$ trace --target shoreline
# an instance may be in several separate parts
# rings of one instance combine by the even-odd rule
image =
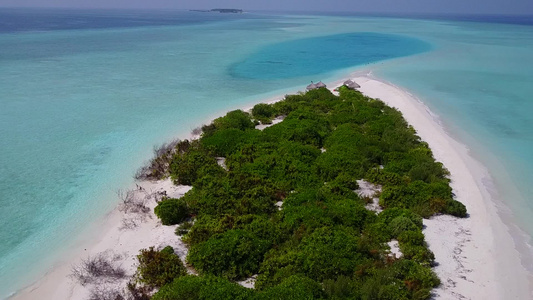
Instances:
[[[423,232],[438,265],[433,269],[442,281],[441,286],[433,290],[433,297],[445,299],[527,299],[531,297],[531,276],[520,263],[519,253],[514,247],[514,242],[507,225],[503,223],[489,191],[483,182],[491,177],[486,168],[470,156],[468,148],[453,139],[427,107],[414,96],[398,87],[359,71],[348,76],[361,85],[360,91],[367,96],[380,99],[388,105],[397,108],[422,139],[429,144],[436,160],[442,162],[451,174],[451,186],[458,200],[468,207],[469,218],[461,219],[446,215],[436,216],[424,221],[425,228]],[[125,252],[122,266],[126,268],[129,275],[134,268],[134,261],[140,249],[155,246],[158,241],[172,245],[182,258],[186,255],[180,247],[180,238],[174,234],[174,226],[161,226],[159,221],[153,214],[153,205],[151,207],[150,218],[133,230],[121,230],[123,216],[118,207],[104,217],[102,221],[106,226],[95,226],[103,229],[83,253],[72,255],[73,260],[60,262],[40,280],[13,295],[10,299],[82,299],[88,295],[88,290],[80,285],[74,285],[68,276],[72,264],[89,255],[95,255],[108,249]],[[182,187],[173,187],[168,180],[151,185],[147,182],[140,183],[146,191],[164,189],[168,193],[175,192],[177,196],[186,189]],[[284,96],[279,96],[254,102],[272,103],[280,100]],[[341,85],[344,79],[327,83],[331,88]],[[243,110],[251,108],[249,104],[245,104]]]
[[[411,94],[400,88],[368,76],[358,78],[361,82],[361,92],[370,97],[379,98],[388,105],[401,111],[407,122],[415,128],[418,134],[430,147],[436,160],[442,162],[451,174],[451,186],[458,200],[466,206],[469,214],[468,218],[460,219],[445,215],[437,216],[424,220],[424,233],[430,249],[434,252],[437,264],[433,269],[442,281],[441,286],[434,290],[436,298],[455,299],[531,299],[531,276],[521,264],[520,254],[514,247],[515,243],[506,224],[503,223],[489,189],[484,183],[491,180],[487,169],[470,155],[468,148],[451,137],[435,116],[424,104]]]

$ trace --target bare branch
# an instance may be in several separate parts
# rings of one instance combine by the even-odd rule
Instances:
[[[126,299],[123,294],[118,288],[114,287],[110,287],[106,285],[97,285],[90,290],[90,294],[88,300],[126,300]]]
[[[78,281],[83,286],[93,283],[104,282],[111,282],[125,278],[126,274],[125,270],[120,266],[115,265],[114,261],[109,252],[103,252],[93,257],[88,257],[82,260],[80,264],[72,266],[70,277]]]
[[[139,192],[134,190],[126,190],[128,191],[118,190],[117,194],[119,198],[122,202],[119,206],[119,211],[126,213],[146,214],[150,212],[150,208],[147,206],[147,202],[148,202],[151,196],[147,192],[143,190],[139,187],[139,191],[142,191],[141,196],[139,196]]]
[[[134,177],[138,180],[158,180],[169,176],[169,169],[170,163],[174,154],[178,152],[182,152],[182,148],[188,147],[190,141],[180,141],[178,138],[168,143],[165,143],[159,146],[155,146],[153,150],[154,156],[147,164],[139,169],[136,173]]]

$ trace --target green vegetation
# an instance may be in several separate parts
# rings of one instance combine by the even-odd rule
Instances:
[[[463,217],[467,215],[464,205],[454,200],[446,169],[434,159],[430,150],[407,124],[399,112],[380,101],[366,97],[356,91],[340,88],[340,97],[335,96],[325,89],[317,89],[301,95],[292,95],[272,105],[260,104],[254,107],[251,115],[241,111],[233,111],[202,128],[203,133],[199,141],[187,142],[175,151],[170,166],[170,175],[175,183],[189,184],[194,187],[179,200],[169,199],[162,201],[155,211],[165,224],[176,224],[191,216],[194,223],[186,223],[177,229],[191,249],[187,261],[199,272],[199,276],[182,276],[165,285],[154,295],[153,299],[428,299],[430,290],[440,283],[431,269],[434,257],[427,247],[422,232],[422,219],[441,213]],[[379,215],[366,209],[364,201],[355,192],[358,178],[383,186],[379,204],[385,209]],[[401,258],[389,257],[387,243],[392,239],[397,239],[403,254]],[[269,124],[272,117],[284,115],[284,121],[260,131],[253,128],[256,120]],[[255,290],[246,289],[233,282],[256,274]],[[215,159],[220,156],[225,157],[226,168],[220,167]]]
[[[249,299],[250,295],[252,294],[250,290],[220,277],[208,276],[185,276],[177,279],[170,284],[165,286],[151,298],[154,300],[189,300],[193,299],[214,300],[240,300]]]
[[[154,210],[154,212],[159,219],[161,219],[163,225],[172,225],[177,224],[185,220],[189,216],[187,204],[183,199],[164,198]]]
[[[245,278],[252,275],[259,270],[259,264],[262,260],[263,256],[270,247],[270,242],[259,238],[251,232],[240,229],[233,229],[220,234],[215,235],[204,242],[191,246],[189,257],[189,262],[194,265],[199,272],[222,276],[229,279],[234,279]]]
[[[170,245],[159,251],[157,251],[152,248],[142,250],[138,257],[139,264],[136,275],[138,281],[146,286],[154,288],[163,286],[171,282],[176,278],[186,275],[186,270],[180,258],[174,253],[174,249]]]
[[[263,124],[271,124],[272,122],[272,117],[274,117],[276,113],[276,109],[274,108],[270,105],[262,103],[259,103],[252,108],[252,114],[253,118],[259,121]]]

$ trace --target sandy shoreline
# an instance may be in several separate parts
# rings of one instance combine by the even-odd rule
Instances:
[[[465,204],[471,217],[464,219],[460,219],[449,216],[437,216],[424,221],[424,232],[430,248],[434,252],[438,265],[434,269],[442,281],[441,286],[434,290],[434,299],[533,299],[530,286],[531,278],[521,264],[518,251],[514,247],[514,241],[499,216],[490,194],[482,182],[489,177],[487,170],[478,162],[471,157],[467,148],[450,137],[431,112],[417,99],[402,89],[370,77],[353,74],[351,78],[361,85],[360,91],[370,97],[379,98],[387,104],[400,110],[409,124],[415,128],[419,136],[430,145],[436,159],[444,164],[451,174],[451,185],[458,200]],[[76,263],[88,256],[111,250],[118,257],[118,261],[130,274],[134,273],[136,256],[142,248],[165,246],[171,244],[183,259],[185,254],[184,246],[179,237],[174,234],[175,226],[162,226],[151,211],[149,217],[132,229],[123,229],[124,213],[117,208],[105,218],[104,230],[98,233],[100,237],[81,253],[74,255],[74,260],[60,264],[48,273],[38,282],[16,294],[12,299],[87,299],[88,289],[76,284],[68,277],[72,263]],[[188,187],[174,187],[168,180],[156,183],[140,183],[145,191],[165,190],[169,195],[178,196],[187,191]],[[342,80],[327,84],[330,88],[340,85]],[[148,200],[147,205],[153,211],[156,202]],[[275,97],[262,102],[274,102],[282,97]]]
[[[428,143],[437,161],[441,161],[451,174],[451,184],[457,200],[465,204],[470,216],[464,220],[445,215],[434,217],[423,222],[426,227],[423,231],[430,248],[434,252],[438,265],[434,269],[442,282],[441,286],[435,290],[435,298],[444,299],[532,299],[530,284],[531,276],[520,263],[520,254],[514,247],[514,242],[506,226],[502,221],[488,191],[483,182],[490,179],[486,168],[469,155],[468,147],[452,139],[426,106],[408,93],[392,85],[367,77],[354,78],[361,86],[361,92],[373,98],[379,98],[387,104],[400,110],[408,123],[414,127],[421,138]]]
[[[125,287],[130,277],[135,273],[137,261],[136,257],[141,249],[152,247],[159,249],[169,245],[173,247],[176,253],[184,260],[186,255],[186,246],[174,232],[177,226],[163,226],[153,213],[153,209],[157,204],[161,192],[165,192],[170,197],[180,197],[189,190],[190,186],[176,186],[172,184],[171,179],[162,181],[152,182],[147,181],[139,182],[136,188],[131,190],[138,201],[143,203],[149,209],[148,213],[127,212],[121,203],[105,219],[105,230],[101,234],[100,238],[76,256],[73,261],[59,265],[46,275],[38,282],[16,294],[12,299],[88,299],[92,285],[82,286],[69,276],[73,264],[79,264],[82,259],[104,253],[113,258],[114,264],[123,268],[128,276],[123,280],[103,284],[108,287]]]

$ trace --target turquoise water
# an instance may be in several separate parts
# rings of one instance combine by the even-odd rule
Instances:
[[[117,202],[116,191],[129,185],[136,169],[150,157],[152,146],[176,136],[184,136],[203,122],[224,112],[271,96],[301,89],[311,81],[338,79],[350,69],[371,68],[379,75],[414,92],[442,117],[443,122],[458,138],[474,149],[491,171],[502,194],[513,195],[501,199],[517,213],[517,222],[529,231],[527,220],[532,214],[529,182],[533,179],[531,150],[533,145],[532,93],[533,47],[533,26],[483,23],[359,17],[242,15],[222,16],[187,12],[143,14],[128,12],[32,12],[30,25],[26,22],[25,11],[0,11],[1,20],[11,20],[0,24],[0,114],[0,297],[4,297],[41,276],[63,253],[63,249],[85,228],[114,207]]]
[[[416,36],[436,45],[436,50],[426,54],[393,62],[376,68],[374,73],[412,91],[435,112],[441,116],[444,124],[456,138],[470,147],[472,154],[488,167],[497,189],[496,201],[512,209],[515,221],[529,236],[533,235],[533,224],[531,220],[533,209],[533,188],[530,184],[533,180],[533,81],[533,26],[483,23],[440,22],[426,25],[423,31],[411,32]]]
[[[12,32],[0,35],[1,91],[0,133],[1,157],[0,188],[2,209],[0,213],[0,292],[4,296],[41,275],[50,263],[62,255],[61,251],[87,224],[103,215],[117,203],[116,190],[128,186],[136,169],[151,155],[152,146],[175,136],[184,136],[203,121],[219,113],[263,97],[269,93],[307,84],[317,74],[335,70],[340,66],[336,61],[339,38],[332,44],[322,48],[321,60],[314,62],[315,69],[309,72],[308,61],[297,62],[292,68],[296,72],[287,76],[258,79],[234,74],[234,66],[243,66],[247,70],[243,57],[254,57],[263,47],[281,42],[285,43],[307,36],[306,43],[312,58],[317,57],[313,51],[330,38],[328,30],[313,32],[313,20],[258,16],[254,18],[248,17],[243,19],[203,22],[199,25],[188,22],[176,25],[117,27],[79,29]],[[427,49],[422,41],[384,34],[362,34],[362,38],[376,47],[402,46],[397,53],[388,49],[386,58],[418,53]],[[379,60],[368,47],[351,65]],[[344,41],[345,48],[358,47],[361,37]]]

